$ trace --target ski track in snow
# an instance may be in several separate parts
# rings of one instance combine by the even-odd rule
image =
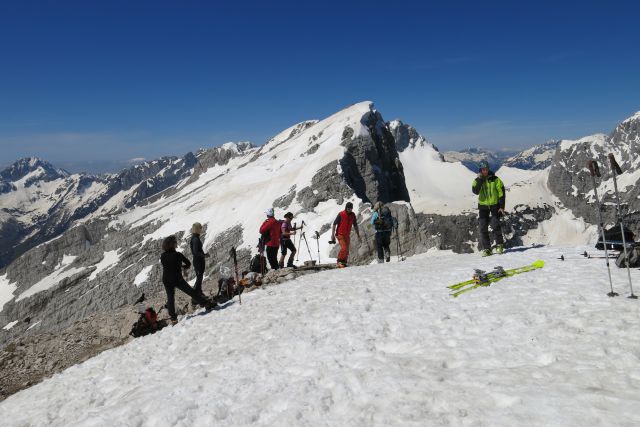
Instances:
[[[637,336],[640,319],[640,302],[627,299],[628,285],[625,269],[611,268],[618,299],[606,297],[609,287],[604,260],[579,258],[583,247],[546,247],[516,251],[488,258],[442,253],[417,255],[402,263],[354,267],[315,274],[243,295],[243,304],[182,320],[178,325],[104,353],[0,402],[0,418],[6,426],[108,426],[405,425],[514,426],[520,425],[597,426],[631,426],[640,425],[640,353]],[[543,269],[509,278],[452,299],[446,286],[470,278],[474,267],[489,270],[498,264],[508,268],[529,264],[539,258],[547,262]],[[631,271],[636,284],[640,282],[640,270]],[[562,262],[556,259],[560,254],[576,258]]]

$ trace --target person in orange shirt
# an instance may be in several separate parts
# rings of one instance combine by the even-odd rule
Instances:
[[[355,214],[353,212],[353,205],[351,202],[347,202],[345,206],[345,210],[340,212],[334,221],[332,228],[331,240],[334,244],[337,237],[337,239],[341,249],[338,255],[337,261],[338,267],[346,267],[349,255],[350,235],[352,227],[354,228],[359,241],[361,241],[361,238],[358,227]]]

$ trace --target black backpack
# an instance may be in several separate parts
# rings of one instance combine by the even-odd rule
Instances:
[[[623,251],[623,235],[621,231],[620,224],[617,224],[612,227],[604,231],[604,233],[607,245],[607,249],[612,250]],[[627,244],[634,243],[635,236],[632,231],[625,227],[624,230],[624,239]],[[604,248],[601,235],[600,235],[595,247],[599,250],[603,250]]]
[[[250,271],[252,272],[259,273],[263,274],[267,272],[268,270],[266,266],[267,264],[267,258],[260,254],[257,254],[251,259],[250,264]]]
[[[385,207],[381,210],[383,211],[377,210],[378,218],[374,222],[374,227],[376,231],[387,231],[393,229],[393,219],[390,212],[389,208]]]
[[[640,267],[640,247],[634,247],[630,248],[627,248],[627,252],[629,259],[629,268],[635,268]],[[623,268],[627,268],[624,251],[622,251],[618,257],[615,262],[618,267]]]

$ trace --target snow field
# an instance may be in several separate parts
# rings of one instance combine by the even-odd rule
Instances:
[[[604,260],[578,258],[584,247],[520,249],[498,257],[480,258],[476,255],[423,254],[399,263],[354,267],[304,276],[294,281],[243,295],[243,304],[182,320],[178,325],[104,353],[0,403],[0,417],[11,426],[65,426],[356,425],[444,425],[503,426],[526,425],[639,425],[640,377],[637,332],[640,322],[640,303],[624,298],[628,287],[625,269],[612,269],[614,284],[621,297],[607,298],[608,282]],[[545,268],[510,278],[452,299],[446,286],[470,278],[474,268],[489,270],[499,263],[506,269],[529,264],[538,259],[546,260]],[[633,270],[633,279],[640,284],[640,272]],[[578,259],[559,261],[560,254]]]

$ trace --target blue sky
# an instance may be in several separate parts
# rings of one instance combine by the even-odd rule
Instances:
[[[248,140],[259,144],[290,125],[303,120],[323,118],[355,102],[372,99],[387,121],[398,118],[412,125],[442,150],[481,145],[492,148],[525,148],[553,138],[574,138],[597,132],[610,132],[617,123],[640,109],[640,39],[637,28],[640,6],[630,1],[563,1],[352,2],[235,2],[228,6],[209,1],[23,1],[0,1],[0,165],[5,165],[22,156],[37,155],[56,164],[124,161],[141,157],[149,159],[168,154],[176,155],[230,141]]]

